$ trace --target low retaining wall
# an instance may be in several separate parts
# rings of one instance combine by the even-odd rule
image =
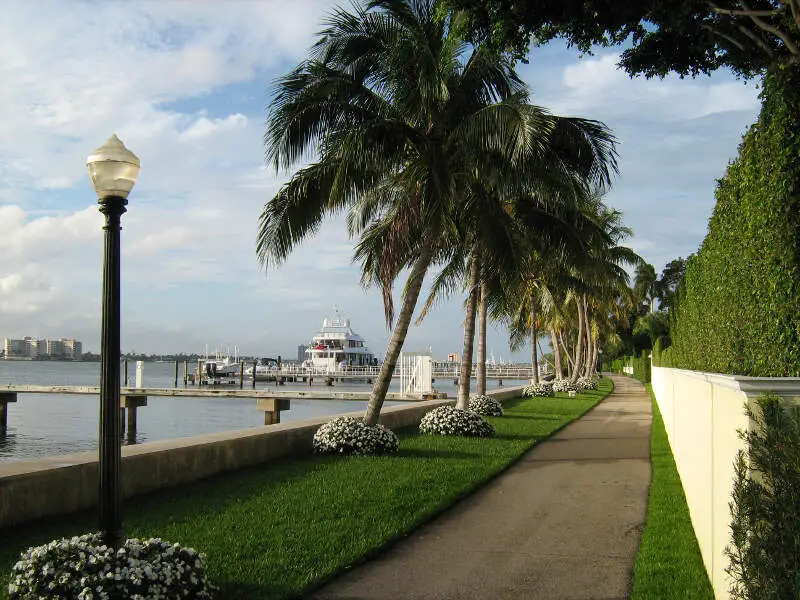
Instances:
[[[657,367],[653,367],[651,385],[661,413],[683,487],[695,532],[706,569],[718,600],[729,600],[730,581],[725,571],[728,561],[724,554],[725,547],[731,543],[730,530],[731,513],[729,508],[734,478],[734,460],[738,451],[744,448],[744,444],[737,434],[737,430],[746,430],[751,426],[744,407],[751,400],[767,392],[772,392],[791,402],[800,402],[800,378],[772,378],[731,376]]]
[[[260,464],[285,456],[311,453],[313,434],[320,425],[331,419],[327,417],[128,446],[122,447],[121,490],[123,498],[198,480],[215,474]],[[96,506],[98,501],[98,465],[97,452],[84,452],[35,460],[0,464],[0,528],[53,515],[70,513]],[[417,424],[426,412],[441,405],[453,404],[455,400],[432,400],[399,406],[385,407],[381,412],[380,422],[393,430]],[[521,388],[517,387],[488,393],[501,401],[520,396]],[[348,414],[362,417],[363,411]]]

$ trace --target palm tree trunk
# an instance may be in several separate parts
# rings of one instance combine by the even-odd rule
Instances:
[[[532,357],[532,361],[533,379],[535,384],[539,384],[538,360],[537,349],[536,306],[536,301],[534,292],[532,291],[530,295],[531,319],[531,335]]]
[[[482,395],[486,393],[486,336],[487,314],[486,287],[485,281],[482,280],[479,289],[480,297],[478,307],[478,337],[477,360],[477,393]]]
[[[472,365],[475,331],[475,325],[480,278],[479,253],[476,245],[472,251],[470,275],[467,300],[465,310],[463,346],[459,374],[459,384],[456,408],[464,410],[468,408],[472,370]]]
[[[582,298],[576,298],[576,303],[578,314],[578,333],[575,352],[575,362],[570,380],[571,382],[575,382],[580,375],[583,361],[584,341],[585,331],[584,317],[582,307]]]
[[[565,356],[567,360],[567,374],[568,378],[571,378],[573,370],[574,364],[573,358],[569,349],[566,344],[562,331],[558,332],[559,341]]]
[[[588,298],[584,303],[584,317],[586,325],[586,339],[587,343],[584,369],[582,374],[586,377],[591,377],[593,366],[592,361],[592,357],[594,342],[588,303]]]
[[[469,289],[469,294],[467,299],[464,330],[464,337],[459,378],[459,387],[456,408],[464,410],[468,409],[471,378],[477,299],[480,281],[479,252],[476,246],[473,250]]]
[[[364,418],[364,422],[369,425],[375,425],[378,421],[381,409],[391,382],[399,355],[406,337],[408,329],[420,292],[422,284],[433,254],[433,249],[426,245],[421,249],[420,254],[413,266],[403,296],[403,303],[388,346],[384,360],[372,390]]]
[[[549,331],[550,331],[550,335],[551,345],[553,349],[555,377],[560,379],[563,378],[563,371],[561,359],[561,352],[559,346],[558,339],[556,335],[555,328],[551,327]]]

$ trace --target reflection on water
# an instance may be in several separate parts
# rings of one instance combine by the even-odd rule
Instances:
[[[0,462],[29,459],[75,452],[97,450],[99,403],[99,395],[20,394],[16,403],[9,405],[7,433],[0,435]],[[138,409],[136,443],[141,443],[259,426],[263,425],[264,413],[256,409],[256,399],[232,398],[149,397],[147,406]],[[99,364],[26,361],[0,361],[0,385],[18,384],[41,385],[99,385]],[[282,423],[356,411],[364,411],[367,401],[349,401],[292,399],[290,410],[281,413]],[[174,387],[174,363],[144,363],[144,386],[149,387]],[[324,391],[371,391],[371,384],[340,383],[331,388],[315,384],[313,388]],[[277,387],[273,384],[258,383],[258,389],[309,390],[308,384],[289,384]],[[452,380],[435,382],[435,387],[453,397],[457,391]],[[491,381],[488,386],[493,390],[499,383]],[[506,381],[505,386],[518,385],[518,382]],[[135,373],[135,365],[130,364],[129,373]],[[397,391],[396,380],[389,390]],[[399,402],[386,402],[385,406],[395,405]]]

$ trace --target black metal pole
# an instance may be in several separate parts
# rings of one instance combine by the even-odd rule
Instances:
[[[121,216],[126,210],[127,199],[121,197],[111,196],[98,200],[99,209],[105,216],[104,270],[103,277],[101,348],[99,475],[99,523],[104,543],[115,548],[119,547],[121,540],[121,497],[120,488],[121,436],[119,415],[120,399],[120,226]]]

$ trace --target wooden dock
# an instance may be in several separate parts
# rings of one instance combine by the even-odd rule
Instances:
[[[343,392],[324,389],[270,391],[261,389],[242,389],[229,387],[204,385],[192,388],[151,388],[121,387],[120,395],[179,397],[219,397],[242,398],[278,398],[320,400],[341,400],[364,401],[369,400],[370,392]],[[0,393],[74,394],[81,395],[93,395],[101,393],[99,386],[52,386],[30,385],[0,385]],[[396,392],[391,392],[386,394],[386,400],[414,402],[423,400],[422,395],[413,395]]]

